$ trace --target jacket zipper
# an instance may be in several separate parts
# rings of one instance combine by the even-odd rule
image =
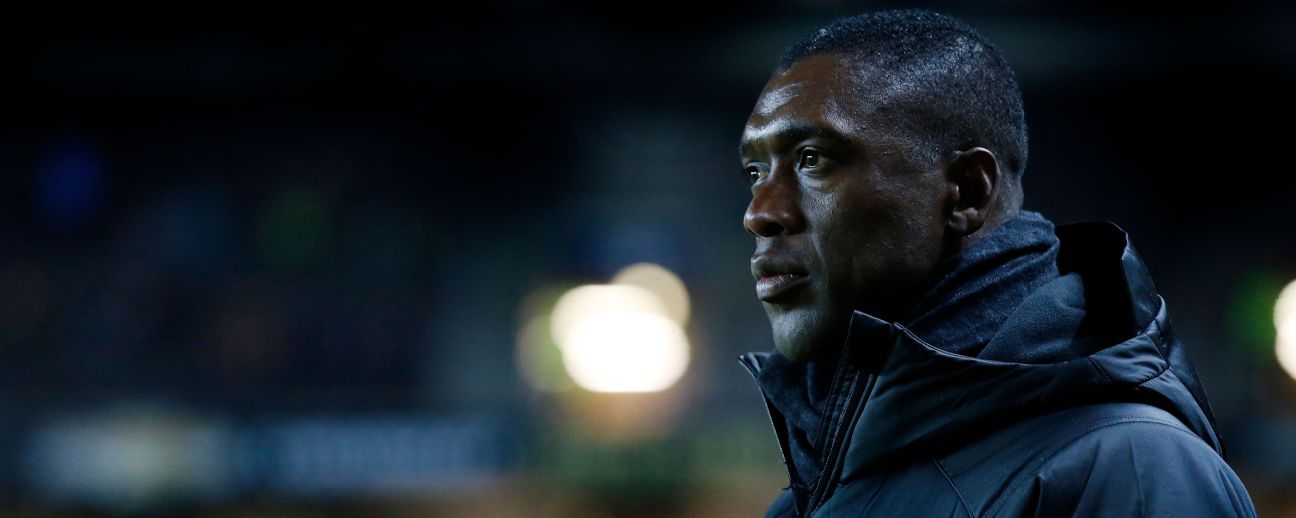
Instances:
[[[848,420],[853,418],[854,398],[859,379],[861,373],[857,372],[853,374],[851,383],[848,389],[842,415],[838,420],[837,424],[832,433],[831,440],[825,452],[825,459],[817,482],[807,502],[806,515],[810,516],[816,508],[821,493],[825,491],[830,483],[831,475],[836,448],[840,435]]]

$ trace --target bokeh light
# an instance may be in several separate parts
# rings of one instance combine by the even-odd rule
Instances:
[[[657,314],[667,318],[669,314],[664,304],[651,292],[635,286],[609,285],[584,285],[572,289],[560,297],[553,309],[550,330],[555,341],[560,347],[567,341],[566,337],[581,321],[595,314],[627,312]]]
[[[1292,281],[1283,288],[1279,295],[1275,304],[1275,313],[1274,318],[1275,325],[1281,328],[1283,324],[1291,315],[1296,314],[1296,281]]]
[[[637,263],[623,269],[613,277],[612,284],[617,285],[637,286],[653,293],[664,305],[669,317],[682,326],[688,323],[690,308],[690,300],[683,281],[671,271],[661,266],[650,263]]]
[[[689,344],[683,329],[689,310],[688,294],[683,282],[673,273],[657,264],[641,263],[625,268],[614,277],[613,284],[578,286],[563,294],[555,304],[549,320],[549,331],[561,354],[565,370],[575,384],[592,392],[654,392],[667,389],[683,376],[689,361]],[[547,385],[531,379],[533,386]],[[534,370],[534,366],[526,366],[524,370]]]
[[[650,392],[664,390],[674,384],[683,374],[687,366],[689,353],[687,340],[677,323],[660,315],[646,312],[595,312],[580,320],[571,330],[562,346],[564,363],[573,380],[582,387],[595,392]]]
[[[1275,324],[1277,328],[1276,353],[1280,366],[1292,377],[1296,380],[1296,280],[1286,286],[1280,294],[1275,305]]]

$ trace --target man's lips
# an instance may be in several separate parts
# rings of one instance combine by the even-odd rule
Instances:
[[[752,260],[752,273],[756,280],[756,292],[759,299],[766,302],[773,302],[800,286],[809,279],[805,267],[790,258],[776,254],[765,253],[754,256]]]
[[[757,295],[760,300],[767,302],[774,302],[783,295],[798,287],[808,279],[806,275],[785,273],[761,277],[757,281],[755,286]]]

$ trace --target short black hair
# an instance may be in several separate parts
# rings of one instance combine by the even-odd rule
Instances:
[[[1006,173],[1018,179],[1024,171],[1028,152],[1027,131],[1020,89],[1013,72],[1002,55],[983,34],[956,18],[926,10],[911,9],[878,12],[838,19],[789,47],[781,58],[777,69],[784,70],[811,55],[830,54],[843,58],[857,78],[867,74],[870,68],[882,72],[868,79],[869,85],[885,87],[888,98],[878,99],[890,121],[914,131],[919,151],[929,158],[937,158],[946,152],[981,146],[995,153]]]

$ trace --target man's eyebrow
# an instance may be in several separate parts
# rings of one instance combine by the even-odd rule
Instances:
[[[742,139],[739,144],[739,156],[745,156],[752,151],[753,143],[760,140],[768,140],[777,148],[813,138],[834,141],[844,144],[849,144],[850,138],[833,129],[821,126],[797,125],[771,128],[771,129],[758,131],[756,137]]]

